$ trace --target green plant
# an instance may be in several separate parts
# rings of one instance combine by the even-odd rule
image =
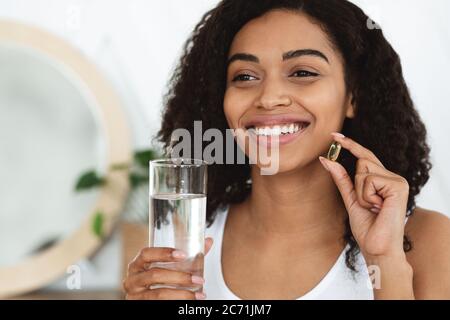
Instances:
[[[93,217],[92,221],[92,225],[91,225],[93,233],[98,237],[101,238],[105,237],[104,236],[104,213],[101,211],[97,211]]]
[[[111,170],[129,170],[129,179],[132,190],[140,186],[140,185],[148,183],[149,177],[149,161],[162,157],[155,149],[145,149],[145,150],[134,151],[133,161],[130,163],[122,163],[112,164],[110,167]],[[101,175],[93,169],[89,169],[80,175],[75,184],[75,191],[80,192],[100,187],[108,183],[107,177]],[[102,211],[98,209],[92,220],[92,230],[94,234],[100,238],[103,238],[104,234],[104,215]]]

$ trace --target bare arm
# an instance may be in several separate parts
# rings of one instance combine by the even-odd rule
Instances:
[[[406,254],[407,259],[413,270],[413,278],[414,294],[416,299],[450,299],[450,219],[446,216],[440,213],[418,208],[411,217],[408,222],[406,228],[406,232],[410,237],[413,243],[413,249]]]

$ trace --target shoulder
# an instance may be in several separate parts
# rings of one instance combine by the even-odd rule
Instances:
[[[405,233],[410,239],[412,243],[412,250],[407,253],[407,258],[414,271],[414,281],[415,293],[417,298],[441,298],[450,299],[450,219],[445,215],[439,212],[417,207],[409,218],[405,228]]]
[[[409,218],[406,224],[405,229],[406,234],[410,235],[413,242],[421,241],[415,245],[420,246],[423,240],[429,243],[434,242],[432,243],[449,242],[450,240],[450,218],[439,212],[417,207]]]
[[[450,218],[442,213],[426,209],[420,207],[416,207],[405,226],[405,231],[420,237],[429,237],[434,238],[439,235],[442,236],[444,235],[449,236],[448,232],[450,231]]]

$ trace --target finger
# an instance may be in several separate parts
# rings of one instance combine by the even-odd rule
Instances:
[[[378,218],[377,216],[377,223],[394,226],[403,226],[403,221],[406,210],[406,206],[408,194],[405,190],[404,182],[400,179],[377,175],[371,175],[367,177],[365,193],[369,194],[373,193],[374,188],[380,196],[384,199],[382,208],[387,210],[381,210]],[[405,208],[398,208],[400,203]],[[393,211],[400,214],[392,214]]]
[[[213,244],[213,238],[209,237],[205,239],[205,256],[209,252]]]
[[[358,203],[363,207],[368,210],[371,209],[376,203],[378,206],[378,202],[373,204],[368,201],[364,195],[364,193],[365,189],[364,189],[366,177],[369,175],[366,173],[357,173],[355,174],[355,178],[354,185],[355,189]]]
[[[129,300],[196,300],[196,296],[194,292],[186,290],[175,289],[163,288],[157,288],[159,289],[148,290],[140,293],[134,294],[130,294],[125,297]]]
[[[343,200],[345,206],[349,215],[354,205],[358,203],[357,198],[356,192],[352,181],[346,170],[340,163],[329,160],[323,157],[318,157],[324,167],[329,171],[331,175],[333,180],[338,188]]]
[[[346,137],[339,133],[332,133],[334,140],[340,143],[342,147],[343,147],[351,152],[356,158],[360,159],[365,158],[370,160],[374,162],[380,166],[384,168],[384,167],[380,160],[376,157],[374,153],[368,149],[364,147],[350,138]]]
[[[385,200],[389,198],[403,199],[404,197],[408,197],[409,190],[409,186],[406,180],[400,176],[392,177],[383,175],[371,174],[367,176],[367,183],[370,183],[373,187],[373,188],[377,190],[377,194],[381,196]],[[385,202],[382,203],[385,204]]]
[[[361,158],[363,159],[358,159],[356,163],[356,169],[355,173],[372,173],[394,177],[398,177],[398,175],[390,171],[369,159],[365,158]]]
[[[126,292],[132,294],[141,292],[149,289],[151,285],[158,284],[183,285],[193,285],[192,279],[192,275],[188,273],[160,268],[155,267],[145,271],[129,276],[124,283],[124,288]]]
[[[143,272],[138,273],[128,277],[124,284],[124,288],[126,292],[132,294],[141,292],[147,290],[150,286],[155,284],[174,285],[194,287],[200,287],[204,282],[203,278],[197,276],[193,276],[191,273],[155,267]]]
[[[129,273],[133,273],[140,272],[146,270],[148,265],[153,262],[168,262],[184,260],[185,256],[174,256],[181,251],[172,248],[162,247],[147,247],[142,249],[132,262],[129,264],[128,269]]]
[[[373,183],[373,176],[384,176],[371,173],[360,173],[355,175],[355,187],[357,195],[358,200],[361,205],[367,209],[373,208],[374,206],[379,209],[381,208],[384,199],[378,194],[378,191]]]
[[[383,167],[366,158],[358,159],[356,164],[355,183],[355,188],[358,200],[361,206],[367,209],[371,209],[374,205],[381,207],[384,199],[375,193],[373,195],[372,193],[368,194],[364,192],[364,189],[367,177],[373,174],[390,177],[393,178],[398,176]]]

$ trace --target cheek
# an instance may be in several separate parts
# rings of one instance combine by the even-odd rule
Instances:
[[[343,107],[345,99],[344,90],[332,80],[324,79],[322,81],[318,81],[310,86],[299,89],[297,96],[298,101],[308,109],[315,118],[316,123],[315,124],[319,129],[323,129],[331,127],[336,127],[342,119]]]
[[[230,128],[239,128],[239,121],[245,113],[251,103],[248,95],[243,95],[238,92],[233,88],[231,88],[226,91],[224,98],[224,113],[226,117],[228,124]]]

